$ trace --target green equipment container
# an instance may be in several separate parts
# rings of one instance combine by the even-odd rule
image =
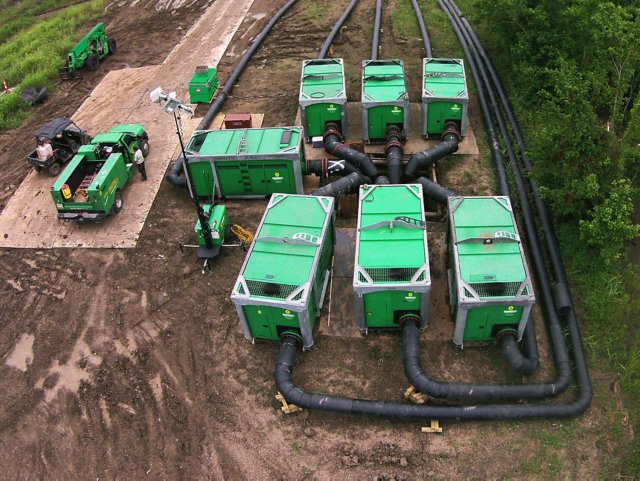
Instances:
[[[462,347],[464,342],[492,341],[503,330],[517,331],[519,340],[521,338],[535,300],[532,284],[509,197],[493,197],[452,197],[448,199],[449,217],[448,245],[449,255],[448,277],[451,308],[455,321],[453,343]]]
[[[451,122],[455,123],[461,136],[466,136],[469,98],[463,59],[433,58],[424,58],[423,63],[422,118],[422,133],[425,138],[441,136],[447,123]]]
[[[190,104],[201,103],[209,104],[211,101],[219,85],[217,72],[214,67],[198,66],[189,84]]]
[[[224,241],[226,227],[229,225],[229,220],[226,208],[226,206],[222,205],[205,204],[202,207],[205,214],[208,218],[208,222],[211,233],[212,243],[215,246],[221,246]],[[196,239],[200,247],[206,247],[206,241],[202,231],[202,226],[199,218],[195,226]]]
[[[406,139],[406,130],[409,124],[409,103],[403,62],[399,60],[368,60],[362,62],[362,98],[361,102],[362,112],[363,138],[366,143],[386,141],[387,130],[389,126],[396,126],[400,128],[403,138]]]
[[[338,125],[342,134],[346,136],[347,124],[346,107],[347,103],[343,59],[316,59],[314,60],[306,60],[302,62],[302,69],[299,100],[300,113],[306,141],[310,142],[313,136],[323,136],[327,123],[334,123]]]
[[[262,197],[275,193],[294,193],[303,194],[303,172],[306,168],[303,145],[303,133],[301,127],[284,127],[278,128],[232,129],[227,130],[195,131],[187,146],[187,152],[189,173],[195,186],[196,194],[199,198],[211,198],[215,193],[220,197]]]
[[[420,184],[400,185],[366,185],[359,188],[359,206],[353,286],[357,312],[357,326],[365,335],[370,328],[398,328],[401,317],[410,313],[421,316],[421,329],[427,326],[431,282],[429,264],[426,225],[423,204],[423,192]]]
[[[301,339],[306,350],[313,345],[313,328],[321,309],[330,273],[331,256],[335,238],[334,227],[334,198],[326,197],[275,194],[271,198],[231,294],[231,300],[235,304],[245,337],[253,342],[257,339],[278,340],[285,334],[291,334]]]

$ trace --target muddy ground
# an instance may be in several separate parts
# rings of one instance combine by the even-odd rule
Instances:
[[[192,241],[193,209],[184,193],[165,183],[161,188],[135,250],[0,250],[0,303],[2,310],[0,353],[4,361],[0,366],[0,477],[8,479],[485,479],[538,478],[593,479],[607,471],[614,446],[633,436],[624,423],[625,409],[616,395],[614,373],[594,371],[595,401],[588,413],[575,421],[443,423],[445,435],[421,434],[422,423],[351,417],[308,411],[286,417],[277,408],[272,372],[278,348],[274,343],[250,345],[243,337],[228,293],[243,261],[242,250],[226,250],[216,261],[211,275],[202,275],[194,253],[180,254],[178,241]],[[119,52],[79,82],[65,83],[24,128],[0,136],[0,201],[3,205],[28,171],[21,154],[31,148],[30,134],[42,118],[72,114],[107,70],[161,62],[210,1],[173,2],[178,8],[156,9],[172,2],[133,2],[111,3],[105,17],[107,28],[119,38]],[[301,0],[274,29],[237,85],[225,109],[236,112],[265,112],[264,125],[288,125],[295,119],[300,60],[315,56],[329,29],[348,1]],[[402,372],[401,337],[395,333],[353,340],[318,336],[312,353],[300,354],[294,377],[298,384],[308,390],[368,398],[399,401],[407,383]],[[449,341],[431,342],[422,350],[426,371],[441,379],[511,381],[516,378],[506,370],[496,348],[455,350]],[[334,46],[334,56],[345,58],[350,76],[349,94],[357,99],[359,62],[369,56],[373,1],[362,1]],[[486,159],[464,158],[441,167],[442,182],[468,195],[492,192]],[[250,41],[284,0],[256,0],[219,67],[224,80]],[[395,38],[389,19],[392,1],[383,19],[383,56],[408,59],[409,72],[418,70],[422,54],[417,39]],[[252,230],[256,229],[265,201],[227,202],[232,220]],[[543,367],[534,380],[548,379],[552,370],[544,330],[540,327]],[[443,282],[442,267],[433,266],[434,282]],[[477,138],[483,137],[478,117],[473,117]],[[409,95],[417,100],[419,83],[413,82]],[[618,431],[609,429],[622,416]]]

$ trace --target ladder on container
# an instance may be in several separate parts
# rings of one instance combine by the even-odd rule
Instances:
[[[94,174],[89,174],[84,177],[77,190],[87,190],[90,186],[94,179],[96,175],[96,173],[92,173]]]

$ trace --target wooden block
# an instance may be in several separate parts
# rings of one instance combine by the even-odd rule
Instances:
[[[438,420],[431,420],[430,425],[429,427],[423,427],[421,428],[421,432],[426,433],[436,433],[440,434],[444,432],[443,431],[442,427],[440,427],[439,422]]]
[[[302,411],[303,409],[293,404],[289,404],[281,394],[279,391],[275,396],[275,399],[279,401],[281,404],[281,410],[286,414],[290,414]]]

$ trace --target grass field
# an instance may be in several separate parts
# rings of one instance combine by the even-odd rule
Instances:
[[[49,90],[53,90],[58,74],[58,69],[64,62],[67,52],[91,27],[91,23],[102,14],[104,6],[103,0],[93,0],[79,4],[74,0],[47,0],[43,2],[29,0],[10,5],[6,2],[0,3],[0,80],[4,80],[13,91],[9,94],[5,94],[0,97],[0,131],[17,127],[28,114],[28,106],[20,100],[19,93],[26,87],[45,84]]]

